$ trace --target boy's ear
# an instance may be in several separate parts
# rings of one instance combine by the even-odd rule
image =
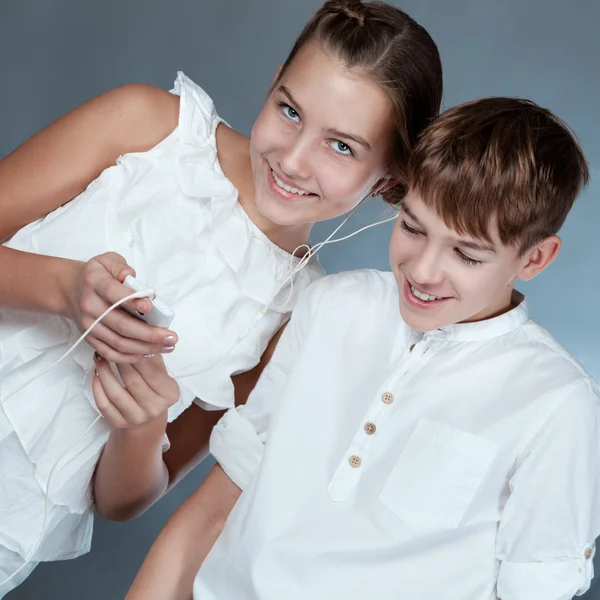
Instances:
[[[562,245],[561,239],[557,235],[552,235],[539,242],[535,247],[528,251],[524,257],[524,264],[518,274],[518,278],[524,281],[527,281],[532,279],[550,265],[559,253]]]

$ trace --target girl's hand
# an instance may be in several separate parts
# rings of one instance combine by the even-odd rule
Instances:
[[[95,354],[96,375],[93,382],[93,391],[98,409],[114,430],[137,427],[167,415],[168,408],[176,403],[180,397],[180,390],[176,381],[168,375],[162,356],[156,355],[132,364],[118,364],[117,368],[125,386],[123,387],[113,372],[108,362]]]
[[[82,333],[110,306],[134,292],[122,283],[128,275],[136,276],[134,271],[119,254],[113,252],[97,256],[82,265],[74,280],[70,281],[67,293],[69,309],[68,316],[75,322]],[[152,326],[132,316],[122,308],[117,307],[95,326],[86,339],[96,352],[111,362],[120,363],[135,363],[147,355],[172,352],[177,341],[177,335],[169,330]],[[126,304],[129,308],[142,313],[146,313],[153,309],[149,298],[129,300]]]

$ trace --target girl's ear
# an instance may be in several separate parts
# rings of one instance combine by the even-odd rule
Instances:
[[[398,181],[391,177],[383,177],[378,180],[371,189],[370,196],[374,198],[397,185]]]

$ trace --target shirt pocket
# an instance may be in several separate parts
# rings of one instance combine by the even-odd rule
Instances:
[[[411,527],[421,529],[448,529],[458,527],[497,454],[498,447],[492,442],[448,425],[428,419],[421,419],[381,491],[379,498],[390,510]]]

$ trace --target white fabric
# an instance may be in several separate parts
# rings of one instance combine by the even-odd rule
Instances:
[[[360,271],[328,277],[311,285],[300,301],[271,361],[245,407],[225,416],[212,433],[211,450],[226,472],[243,483],[243,492],[220,537],[197,575],[193,596],[202,600],[247,598],[301,600],[417,598],[421,600],[562,600],[587,590],[593,573],[592,558],[595,537],[600,533],[600,392],[599,387],[549,334],[529,319],[525,301],[516,293],[517,308],[486,322],[451,326],[422,335],[411,330],[400,318],[396,284],[391,273]],[[351,467],[352,456],[361,458],[360,467]],[[262,457],[255,452],[259,441],[263,442]],[[369,436],[365,424],[377,426]]]
[[[0,582],[4,581],[10,576],[23,566],[24,560],[20,555],[0,546]],[[33,562],[25,565],[19,573],[9,581],[0,586],[0,600],[1,600],[11,591],[20,585],[31,573],[36,568],[37,563]]]
[[[103,172],[78,198],[18,232],[6,245],[20,250],[82,260],[113,250],[123,255],[142,281],[154,287],[176,315],[171,327],[180,336],[175,352],[164,356],[168,371],[178,379],[182,393],[180,402],[170,410],[169,421],[174,419],[198,397],[206,408],[228,408],[235,405],[231,375],[254,368],[272,335],[286,320],[299,292],[323,273],[315,260],[297,275],[291,300],[285,308],[277,308],[289,297],[289,283],[251,333],[227,355],[238,336],[252,323],[296,259],[273,244],[249,219],[237,200],[237,190],[221,171],[216,151],[216,128],[221,121],[207,93],[179,73],[173,92],[181,97],[179,124],[175,131],[149,152],[121,156],[116,165]],[[93,370],[92,348],[83,343],[74,355],[9,400],[0,409],[0,463],[3,474],[1,486],[21,486],[18,492],[0,495],[0,510],[20,515],[18,520],[0,519],[0,544],[26,556],[37,539],[48,475],[58,456],[98,417],[91,389]],[[60,541],[49,534],[35,558],[40,562],[88,551],[92,525],[89,480],[109,431],[102,421],[67,455],[53,476],[50,492],[53,518],[61,510],[70,525],[63,527]],[[63,354],[80,335],[72,323],[62,318],[4,310],[0,312],[0,394],[2,398]],[[10,450],[17,440],[24,452],[17,460]],[[182,374],[205,370],[196,376],[181,378]]]

